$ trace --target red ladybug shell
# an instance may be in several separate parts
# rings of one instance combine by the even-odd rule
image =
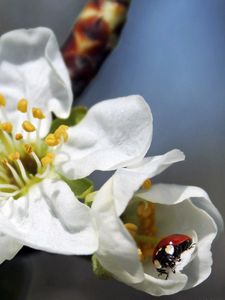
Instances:
[[[188,241],[192,242],[192,238],[186,235],[182,234],[172,234],[160,240],[156,247],[155,248],[153,255],[153,261],[155,256],[155,255],[157,251],[161,248],[165,247],[171,243],[176,246],[176,245],[180,245],[182,243],[186,241]]]

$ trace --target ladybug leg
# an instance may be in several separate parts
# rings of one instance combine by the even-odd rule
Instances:
[[[175,275],[176,271],[175,268],[174,270],[173,268],[172,271]]]
[[[158,273],[158,277],[162,276],[164,273],[166,275],[165,280],[167,280],[169,275],[169,273],[164,269],[157,269]]]
[[[188,249],[191,249],[196,246],[196,243],[192,243],[189,247]]]

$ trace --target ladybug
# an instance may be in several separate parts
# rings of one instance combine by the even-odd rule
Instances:
[[[174,273],[176,273],[176,270],[180,270],[190,261],[192,253],[193,253],[195,244],[192,242],[192,238],[186,235],[182,234],[172,234],[162,239],[157,245],[153,253],[152,261],[154,266],[158,272],[158,277],[165,273],[167,279],[169,275],[170,269]]]

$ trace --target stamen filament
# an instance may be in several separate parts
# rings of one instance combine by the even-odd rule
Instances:
[[[8,181],[8,178],[6,174],[0,171],[0,177],[6,181]]]
[[[11,137],[7,132],[3,132],[3,133],[5,136],[5,137],[12,148],[13,147],[15,146],[14,143],[13,139]]]
[[[5,192],[0,192],[0,197],[10,197],[11,196],[12,197],[20,193],[20,191],[16,191],[14,192],[9,192],[11,193]]]
[[[7,122],[9,120],[7,114],[5,107],[0,106],[0,108],[2,113],[3,119]]]
[[[9,189],[18,190],[18,187],[16,185],[10,184],[0,184],[0,189]]]
[[[24,167],[20,159],[17,159],[16,161],[18,165],[23,179],[26,183],[29,182],[29,179],[27,175]]]
[[[50,165],[47,165],[46,170],[41,174],[37,174],[36,177],[41,179],[46,177],[50,170]]]
[[[6,163],[6,165],[10,170],[15,180],[20,187],[23,187],[24,185],[23,181],[21,180],[16,170],[8,163]]]
[[[51,172],[55,157],[54,150],[59,151],[64,143],[68,141],[68,126],[64,125],[60,125],[55,131],[54,134],[50,133],[48,135],[44,140],[41,136],[40,133],[42,123],[45,116],[41,109],[42,108],[32,108],[32,112],[29,108],[27,100],[23,98],[19,100],[17,110],[24,115],[24,119],[21,123],[21,128],[18,132],[14,132],[13,122],[8,121],[7,110],[5,110],[6,100],[4,96],[0,93],[0,117],[1,115],[0,129],[0,199],[6,199],[7,197],[26,194],[30,187],[48,176]]]
[[[3,144],[4,144],[7,151],[7,152],[11,152],[14,146],[13,142],[9,134],[1,130],[0,131],[0,139]]]
[[[42,168],[42,165],[40,160],[36,154],[35,152],[31,152],[31,154],[33,157],[37,165],[38,171]]]
[[[37,151],[39,154],[40,150],[41,143],[40,134],[41,120],[42,119],[37,119],[37,123],[36,136],[36,141]]]

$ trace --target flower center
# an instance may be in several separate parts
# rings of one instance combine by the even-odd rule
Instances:
[[[145,261],[152,257],[154,250],[158,240],[156,237],[157,229],[155,225],[155,204],[150,202],[137,199],[136,198],[130,208],[129,207],[122,218],[125,221],[124,224],[126,228],[134,239],[137,245],[137,249],[139,257],[141,261]],[[143,183],[142,188],[145,189],[151,189],[151,181],[148,179]]]
[[[34,107],[29,111],[27,99],[21,99],[18,103],[17,108],[18,114],[24,114],[25,118],[22,122],[18,132],[15,132],[13,122],[10,121],[7,114],[6,105],[6,98],[0,93],[0,110],[3,117],[3,122],[0,123],[0,200],[3,200],[13,196],[16,199],[25,194],[31,186],[39,182],[48,176],[53,170],[53,163],[56,155],[62,144],[68,140],[68,136],[67,131],[68,127],[64,125],[59,126],[54,133],[50,133],[46,138],[40,138],[40,130],[45,117],[41,109]],[[35,120],[37,126],[33,125]]]

